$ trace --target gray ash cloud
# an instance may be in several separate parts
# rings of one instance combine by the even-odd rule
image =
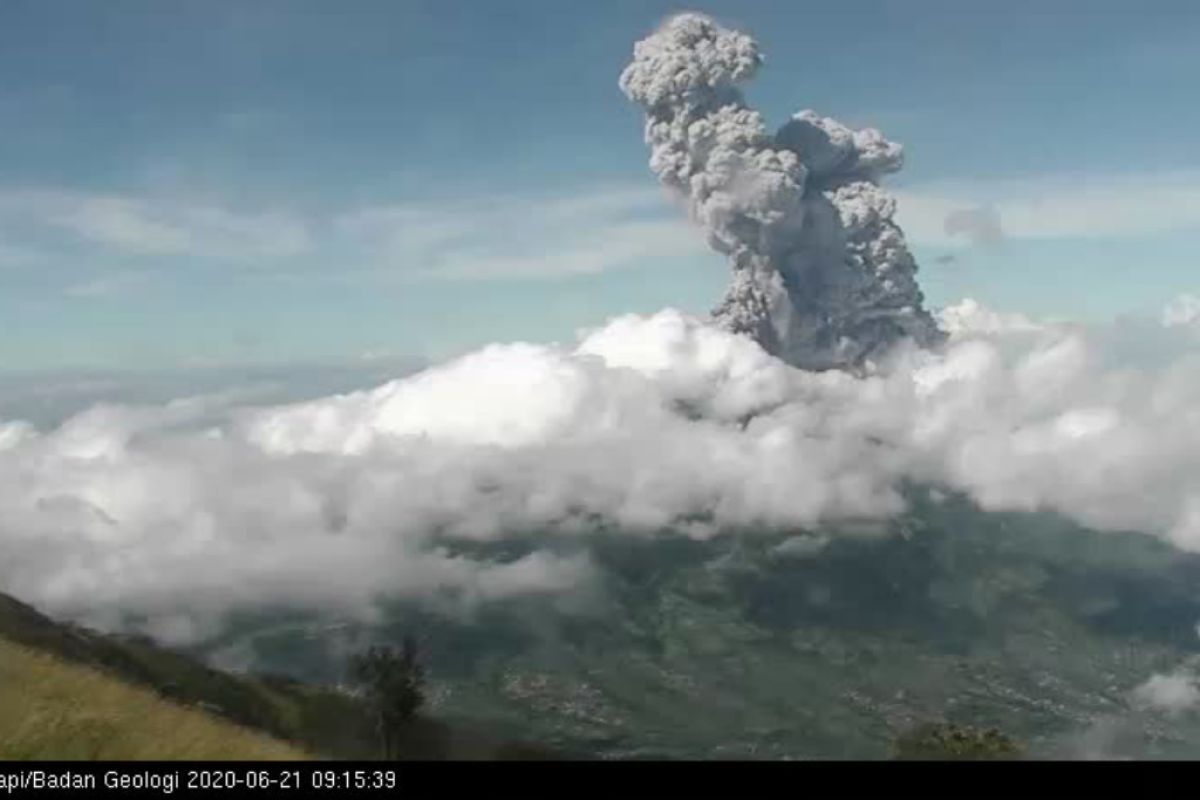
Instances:
[[[647,113],[645,137],[651,148],[650,166],[664,185],[686,198],[691,216],[705,229],[710,246],[729,257],[734,279],[712,315],[726,329],[750,335],[770,352],[804,369],[856,368],[878,358],[900,340],[911,339],[921,346],[932,346],[944,338],[924,304],[915,276],[918,267],[895,220],[896,201],[878,184],[882,176],[901,169],[903,149],[873,129],[855,130],[805,109],[772,136],[759,113],[747,107],[737,86],[753,76],[763,61],[756,42],[747,35],[723,28],[705,15],[686,13],[670,18],[655,33],[635,45],[634,57],[620,77],[620,88]]]

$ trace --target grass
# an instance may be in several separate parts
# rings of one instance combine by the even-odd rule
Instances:
[[[0,639],[0,760],[76,760],[99,759],[126,760],[297,760],[311,757],[296,746],[248,730],[206,712],[165,700],[149,689],[125,683],[100,670],[63,661],[57,657]]]
[[[92,758],[197,759],[308,757],[327,759],[378,759],[379,749],[368,709],[354,698],[329,687],[307,684],[282,676],[226,673],[143,638],[109,635],[50,619],[19,600],[0,593],[0,759],[25,758],[70,759]],[[561,754],[496,735],[469,725],[456,725],[419,715],[401,735],[401,759],[534,760],[562,758]],[[112,749],[119,746],[132,753],[144,747],[146,755],[122,755]],[[278,748],[279,756],[260,755],[259,747]],[[210,750],[224,738],[233,745],[223,749]],[[135,733],[138,724],[145,728],[145,736]]]
[[[57,622],[13,598],[0,593],[0,643],[18,644],[32,652],[50,655],[61,663],[87,668],[182,707],[200,707],[221,721],[277,739],[297,743],[298,747],[324,758],[343,759],[372,758],[376,753],[368,714],[356,701],[332,689],[285,680],[248,675],[235,675],[211,668],[197,659],[163,648],[146,639],[106,635],[79,626]],[[1,687],[0,698],[8,695],[9,687]]]

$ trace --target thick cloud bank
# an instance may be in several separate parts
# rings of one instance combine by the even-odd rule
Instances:
[[[201,636],[230,611],[283,606],[368,615],[379,597],[406,597],[452,609],[532,594],[567,599],[590,586],[594,573],[582,534],[600,517],[630,535],[652,535],[666,527],[707,538],[729,528],[861,530],[863,521],[885,520],[903,508],[900,486],[908,480],[963,491],[988,509],[1052,509],[1097,528],[1141,530],[1200,551],[1200,358],[1189,326],[1158,326],[1153,333],[1179,341],[1174,351],[1156,342],[1157,361],[1142,357],[1144,331],[1120,327],[1092,330],[996,314],[967,301],[941,315],[951,340],[940,353],[911,349],[871,375],[801,371],[768,354],[752,340],[673,311],[619,318],[570,346],[496,345],[374,389],[286,406],[238,411],[206,399],[149,407],[96,407],[47,432],[19,422],[0,423],[0,587],[52,610],[110,626],[142,625],[161,637]],[[496,560],[462,542],[495,542],[532,533],[538,549],[518,559]]]
[[[879,178],[902,167],[902,148],[873,129],[855,130],[806,110],[798,113],[772,137],[759,114],[748,108],[736,86],[752,77],[762,61],[756,41],[741,33],[725,29],[703,15],[689,13],[672,17],[654,34],[636,44],[633,60],[620,76],[620,87],[647,115],[645,137],[652,150],[650,166],[664,184],[687,199],[692,217],[706,229],[710,246],[729,257],[734,270],[733,282],[713,315],[727,329],[752,335],[766,350],[805,369],[856,366],[877,358],[898,341],[908,337],[925,346],[941,339],[915,280],[916,264],[894,219],[895,201],[879,185]]]

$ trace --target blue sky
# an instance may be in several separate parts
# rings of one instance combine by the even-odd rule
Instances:
[[[773,124],[806,107],[852,124],[876,126],[907,147],[907,169],[892,181],[931,305],[969,296],[1007,310],[1091,318],[1154,312],[1178,293],[1200,289],[1194,243],[1200,228],[1200,105],[1194,101],[1200,66],[1200,6],[1193,2],[958,2],[862,0],[856,3],[712,2],[690,6],[652,2],[387,2],[75,0],[4,0],[0,14],[0,371],[376,360],[408,356],[438,358],[492,340],[556,340],[619,313],[673,306],[703,312],[718,298],[728,271],[660,194],[646,165],[640,117],[615,86],[633,44],[671,10],[703,10],[758,37],[768,62],[746,94]],[[969,224],[947,234],[946,218],[954,214]]]

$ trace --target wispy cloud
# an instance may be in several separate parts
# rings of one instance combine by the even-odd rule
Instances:
[[[161,200],[129,195],[39,189],[35,190],[0,190],[0,226],[7,230],[40,232],[44,240],[47,234],[65,236],[77,243],[99,246],[122,256],[185,256],[231,260],[255,260],[291,257],[307,251],[311,245],[310,233],[304,221],[279,211],[252,212],[214,204],[191,203],[185,200]]]
[[[499,195],[433,202],[417,200],[341,209],[303,217],[278,209],[248,211],[226,204],[155,200],[144,196],[69,191],[0,189],[0,232],[22,247],[0,248],[0,264],[27,260],[36,254],[53,259],[81,246],[107,260],[106,274],[77,278],[64,291],[71,296],[100,296],[131,287],[130,275],[143,270],[145,259],[195,258],[261,265],[311,278],[315,262],[339,265],[340,274],[402,282],[551,279],[651,266],[660,261],[706,254],[703,238],[660,190],[600,185],[557,195]]]
[[[1164,326],[1171,327],[1200,326],[1200,297],[1186,293],[1180,295],[1171,301],[1162,312],[1161,321]]]
[[[706,252],[702,237],[660,191],[604,187],[565,196],[532,198],[507,196],[437,205],[410,204],[362,208],[338,217],[333,224],[338,234],[358,248],[366,262],[414,280],[492,280],[564,277],[651,265],[656,261]]]
[[[69,285],[64,291],[67,296],[85,299],[106,298],[125,295],[140,289],[151,279],[146,273],[126,272],[116,273],[104,274]]]
[[[1171,674],[1156,674],[1135,689],[1133,693],[1133,701],[1140,707],[1157,709],[1171,715],[1177,715],[1194,708],[1200,705],[1200,688],[1197,688],[1195,677],[1182,670]]]
[[[40,254],[36,251],[27,247],[11,245],[0,239],[0,268],[26,266],[37,262],[40,258]]]
[[[1014,180],[916,186],[897,191],[898,218],[909,239],[919,244],[940,246],[977,243],[981,238],[1030,239],[1116,239],[1160,234],[1173,231],[1200,229],[1200,171],[1171,172],[1121,175],[1063,175]]]

